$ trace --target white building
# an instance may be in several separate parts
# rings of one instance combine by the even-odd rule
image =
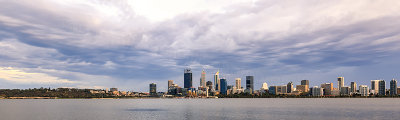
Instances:
[[[361,95],[362,96],[369,96],[369,89],[367,85],[360,85],[359,88],[359,92]]]
[[[323,88],[319,88],[318,86],[314,86],[312,89],[312,96],[323,96]]]

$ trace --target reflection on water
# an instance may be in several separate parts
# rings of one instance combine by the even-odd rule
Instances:
[[[32,100],[0,100],[0,116],[1,120],[106,120],[157,119],[213,119],[217,120],[222,119],[236,120],[247,119],[257,119],[261,120],[268,119],[282,119],[286,120],[297,119],[318,120],[323,119],[327,120],[346,119],[350,120],[355,119],[395,119],[400,118],[400,103],[398,98],[369,99],[355,98],[350,99],[346,98],[321,99],[319,98],[268,98],[264,99],[113,99],[109,100],[89,99],[54,99],[42,100],[38,99]]]

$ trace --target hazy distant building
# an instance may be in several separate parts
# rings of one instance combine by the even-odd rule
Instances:
[[[318,86],[314,86],[312,89],[312,96],[323,96],[323,88],[319,88]]]
[[[395,96],[393,95],[397,95],[397,80],[396,79],[392,79],[390,82],[390,95]]]
[[[173,85],[173,80],[168,80],[168,89],[172,87]]]
[[[333,83],[323,83],[325,84],[321,84],[321,88],[324,88],[324,95],[332,95],[333,89]]]
[[[118,88],[110,88],[110,92],[118,91]]]
[[[292,93],[293,89],[293,83],[291,82],[290,81],[287,85],[287,93]]]
[[[380,80],[371,80],[371,91],[372,91],[374,95],[378,94],[379,88],[379,81],[382,81]]]
[[[367,85],[360,85],[359,88],[359,94],[362,96],[369,96],[369,89]]]
[[[224,95],[227,95],[227,82],[225,78],[221,78],[223,79],[220,79],[220,89],[221,87],[220,92],[220,93]]]
[[[151,83],[149,86],[150,89],[149,92],[151,95],[157,95],[156,84],[157,83]]]
[[[219,70],[215,73],[214,78],[215,90],[218,91],[220,90],[220,81],[219,74]]]
[[[386,95],[386,89],[385,85],[386,85],[384,80],[380,80],[379,83],[379,90],[378,94],[381,95]]]
[[[192,88],[193,87],[192,84],[192,72],[190,68],[188,68],[184,70],[184,88]]]
[[[339,90],[339,92],[344,85],[344,77],[339,77],[337,78],[338,82],[338,87],[337,87]]]
[[[308,85],[309,87],[309,80],[301,80],[301,85]]]
[[[251,91],[253,94],[254,86],[254,76],[246,76],[246,89],[252,90]]]
[[[357,86],[356,82],[351,82],[350,91],[351,94],[357,93]]]
[[[206,78],[205,77],[206,73],[203,69],[202,71],[200,81],[200,87],[204,87],[205,89],[206,85],[206,79],[205,81]]]
[[[262,85],[261,90],[268,90],[268,85],[265,81]]]
[[[340,95],[350,95],[350,90],[351,92],[350,87],[344,86],[342,87],[341,87],[340,91]]]
[[[241,89],[241,78],[236,78],[235,80],[236,84],[236,88],[239,89]]]
[[[308,85],[296,85],[296,90],[300,92],[306,93],[309,92],[309,88]]]

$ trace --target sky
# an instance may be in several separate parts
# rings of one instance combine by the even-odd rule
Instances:
[[[261,88],[261,84],[265,82],[269,85],[284,85],[291,81],[297,86],[303,78],[310,80],[311,86],[329,82],[337,86],[337,77],[344,77],[346,87],[353,81],[360,85],[370,85],[370,80],[379,79],[387,80],[387,86],[392,78],[399,79],[400,63],[400,0],[333,0],[329,1],[311,0],[304,1],[280,0],[128,0],[111,1],[102,0],[0,0],[0,89],[51,87],[95,88],[99,89],[116,87],[122,90],[148,92],[150,83],[157,83],[157,91],[166,91],[168,79],[183,87],[183,73],[185,68],[191,68],[193,72],[193,86],[198,87],[202,68],[206,71],[206,81],[214,81],[212,76],[218,69],[222,77],[226,78],[229,84],[234,85],[234,78],[242,78],[242,84],[245,84],[245,76],[250,75],[254,76],[255,89]]]

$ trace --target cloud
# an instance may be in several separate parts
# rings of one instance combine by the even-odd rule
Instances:
[[[45,74],[43,73],[30,73],[17,69],[10,67],[1,67],[0,70],[0,79],[2,79],[10,82],[22,84],[65,84],[65,83],[69,84],[78,83],[75,81],[71,81],[67,79],[63,79]]]
[[[251,1],[243,0],[225,1],[221,0],[213,1],[196,0],[191,2],[181,0],[163,1],[90,1],[39,1],[32,5],[30,1],[19,2],[11,1],[4,1],[0,2],[5,6],[0,8],[0,51],[0,66],[9,66],[41,71],[48,70],[59,71],[51,73],[63,76],[67,74],[74,74],[77,80],[90,81],[100,76],[103,82],[113,79],[116,85],[127,83],[139,83],[144,85],[150,81],[161,81],[169,79],[181,79],[183,68],[192,67],[195,72],[205,68],[211,73],[218,69],[229,77],[242,77],[249,74],[258,75],[261,80],[269,80],[268,76],[274,76],[278,75],[284,78],[292,79],[294,75],[324,71],[328,77],[333,74],[329,72],[358,70],[362,68],[398,59],[397,57],[399,50],[400,12],[399,2],[382,0],[372,1],[357,0],[353,1],[306,1]],[[196,81],[200,73],[193,75]],[[133,86],[142,89],[147,87]],[[321,77],[309,76],[317,79]]]

